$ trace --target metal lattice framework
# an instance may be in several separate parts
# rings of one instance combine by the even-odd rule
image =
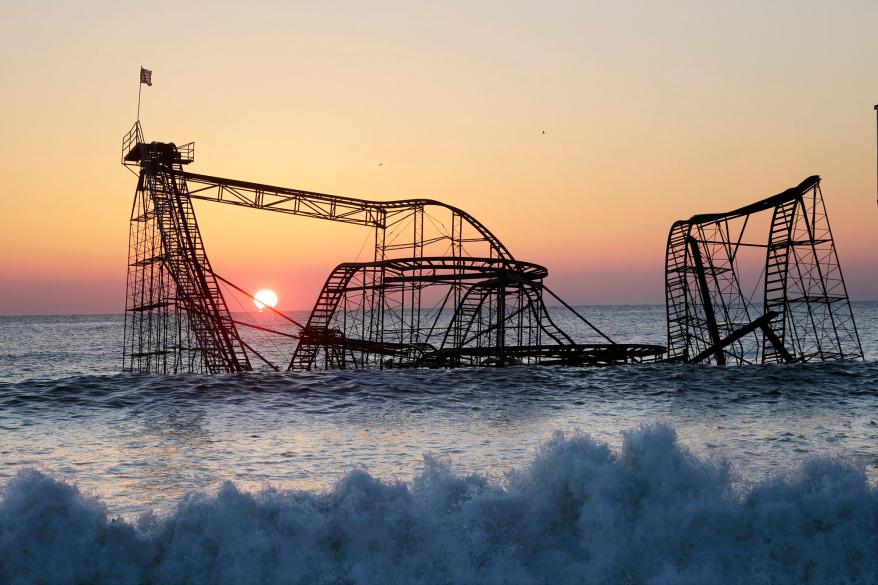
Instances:
[[[668,359],[689,362],[704,361],[717,364],[862,359],[863,353],[837,255],[823,199],[819,177],[813,175],[794,188],[731,212],[699,215],[674,223],[668,236],[666,260],[666,294],[668,333]],[[739,255],[747,248],[764,250],[764,268],[749,295],[750,282],[745,282]],[[770,214],[768,232],[752,236],[755,217]]]
[[[664,350],[662,346],[616,344],[543,285],[546,268],[516,260],[500,240],[475,218],[458,208],[430,199],[375,201],[311,192],[192,173],[183,168],[193,161],[193,144],[146,143],[138,122],[123,140],[122,160],[139,176],[131,218],[125,335],[124,370],[137,373],[246,371],[252,369],[251,356],[273,365],[239,335],[238,322],[227,308],[220,282],[242,291],[212,271],[195,217],[192,200],[209,201],[362,226],[373,230],[373,253],[370,261],[340,264],[329,276],[305,325],[299,324],[298,343],[289,362],[288,369],[343,368],[428,367],[520,363],[604,364],[656,360]],[[543,301],[544,292],[555,298],[572,314],[586,323],[596,339],[577,342],[555,323]]]
[[[250,370],[251,365],[206,254],[185,181],[182,176],[182,166],[192,161],[193,149],[191,144],[178,148],[172,144],[144,143],[138,123],[123,140],[126,162],[137,161],[141,170],[130,219],[128,275],[124,351],[125,370],[141,373],[159,373],[187,371],[221,372]]]

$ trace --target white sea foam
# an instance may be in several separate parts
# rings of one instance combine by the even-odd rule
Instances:
[[[503,482],[455,472],[447,461],[426,456],[423,469],[412,484],[382,482],[361,471],[349,473],[328,493],[277,490],[244,493],[228,482],[215,495],[189,494],[167,516],[143,515],[134,525],[110,517],[101,502],[34,470],[22,471],[4,486],[0,503],[0,582],[14,584],[63,583],[602,583],[670,584],[675,583],[878,583],[878,494],[861,469],[839,461],[812,460],[791,474],[735,492],[731,470],[722,462],[698,458],[679,445],[672,428],[658,424],[629,432],[618,452],[585,436],[556,436],[541,448],[530,465],[507,475]]]

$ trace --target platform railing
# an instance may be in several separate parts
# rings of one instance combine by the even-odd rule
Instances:
[[[194,161],[194,156],[195,144],[193,141],[188,143],[177,146],[177,149],[180,155],[180,160],[181,164],[186,164],[190,163]]]
[[[143,135],[141,126],[139,121],[137,121],[123,138],[122,145],[121,162],[125,165],[129,155],[138,145],[143,143]]]

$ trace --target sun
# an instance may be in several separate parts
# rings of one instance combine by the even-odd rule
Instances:
[[[275,307],[278,301],[278,295],[273,291],[269,289],[262,289],[254,294],[254,303],[260,312],[267,306],[272,308]]]

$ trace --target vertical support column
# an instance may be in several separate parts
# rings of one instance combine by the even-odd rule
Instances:
[[[496,340],[496,351],[499,365],[505,365],[505,325],[506,281],[505,277],[501,278],[497,290],[497,297],[496,320],[497,325]]]
[[[697,241],[691,235],[687,235],[687,242],[691,249],[696,271],[696,275],[699,285],[705,317],[713,348],[716,361],[718,365],[726,365],[725,355],[720,345],[721,341],[708,285],[705,273],[701,252]]]
[[[419,267],[412,275],[418,277],[412,279],[410,293],[409,330],[408,343],[415,343],[419,340],[420,330],[420,308],[421,300],[423,268]],[[424,208],[421,204],[414,207],[412,211],[413,229],[413,236],[412,253],[414,258],[422,258],[424,251],[424,228],[423,224],[424,218]]]
[[[386,302],[384,288],[386,269],[382,267],[374,267],[370,269],[371,274],[369,283],[370,297],[369,303],[364,303],[363,311],[365,321],[365,313],[369,312],[369,340],[378,343],[383,342],[384,336]],[[386,258],[386,236],[387,212],[381,209],[380,225],[375,227],[375,262],[383,262]],[[364,365],[370,361],[369,352],[364,352],[362,358]],[[378,355],[379,369],[383,369],[383,360]]]
[[[462,273],[459,264],[462,256],[463,220],[456,212],[452,212],[452,218],[451,241],[452,255],[455,259],[454,283],[453,286],[454,309],[456,313],[464,299],[463,288],[459,277]],[[465,334],[462,330],[462,326],[458,323],[450,323],[454,326],[453,335],[453,347],[461,347],[463,343]],[[459,356],[454,358],[456,361],[455,365],[459,364]]]

